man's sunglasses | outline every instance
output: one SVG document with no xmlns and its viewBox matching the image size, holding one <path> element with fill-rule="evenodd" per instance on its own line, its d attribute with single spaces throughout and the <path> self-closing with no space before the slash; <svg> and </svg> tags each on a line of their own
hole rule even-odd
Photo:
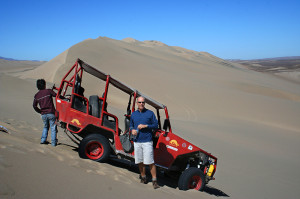
<svg viewBox="0 0 300 199">
<path fill-rule="evenodd" d="M 145 102 L 137 102 L 140 103 L 145 104 Z"/>
</svg>

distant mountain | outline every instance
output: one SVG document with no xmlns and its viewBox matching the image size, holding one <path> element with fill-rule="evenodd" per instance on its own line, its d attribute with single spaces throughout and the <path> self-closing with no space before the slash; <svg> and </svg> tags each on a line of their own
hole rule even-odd
<svg viewBox="0 0 300 199">
<path fill-rule="evenodd" d="M 270 58 L 254 59 L 245 60 L 243 59 L 225 59 L 228 61 L 235 62 L 250 61 L 270 61 L 285 60 L 296 60 L 300 59 L 300 56 L 288 56 L 286 57 L 278 57 Z"/>
<path fill-rule="evenodd" d="M 293 60 L 300 59 L 300 56 L 289 56 L 287 57 L 278 57 L 272 58 L 258 59 L 256 60 L 275 60 L 273 61 L 282 60 Z"/>
<path fill-rule="evenodd" d="M 12 58 L 8 58 L 2 57 L 0 55 L 0 59 L 2 59 L 12 61 L 20 61 Z"/>
<path fill-rule="evenodd" d="M 232 62 L 241 64 L 245 66 L 249 69 L 261 72 L 277 73 L 284 72 L 290 72 L 299 71 L 300 69 L 300 56 L 291 56 L 289 57 L 285 57 L 267 58 L 263 59 L 243 60 L 239 60 L 235 59 L 229 60 Z"/>
<path fill-rule="evenodd" d="M 0 55 L 0 59 L 11 61 L 28 61 L 41 62 L 40 60 L 20 60 L 11 58 L 1 57 Z M 42 62 L 43 62 L 43 61 L 42 60 Z"/>
</svg>

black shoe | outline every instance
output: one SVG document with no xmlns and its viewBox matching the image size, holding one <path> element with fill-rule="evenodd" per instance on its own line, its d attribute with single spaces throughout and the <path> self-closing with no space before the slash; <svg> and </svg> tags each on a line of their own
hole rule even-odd
<svg viewBox="0 0 300 199">
<path fill-rule="evenodd" d="M 153 185 L 154 190 L 155 189 L 160 188 L 160 187 L 157 182 L 158 181 L 152 181 Z"/>
<path fill-rule="evenodd" d="M 39 143 L 42 144 L 46 144 L 46 145 L 50 143 L 48 141 L 44 141 L 44 142 Z"/>
<path fill-rule="evenodd" d="M 140 177 L 141 181 L 140 182 L 144 184 L 147 184 L 148 182 L 146 177 Z"/>
</svg>

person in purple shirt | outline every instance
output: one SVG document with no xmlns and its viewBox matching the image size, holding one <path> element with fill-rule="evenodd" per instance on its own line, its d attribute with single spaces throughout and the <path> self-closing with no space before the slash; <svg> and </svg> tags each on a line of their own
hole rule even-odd
<svg viewBox="0 0 300 199">
<path fill-rule="evenodd" d="M 135 163 L 138 164 L 140 173 L 141 183 L 147 184 L 146 172 L 145 165 L 149 165 L 152 178 L 153 188 L 155 189 L 159 188 L 157 181 L 156 171 L 156 167 L 154 163 L 154 156 L 153 158 L 154 153 L 153 149 L 152 132 L 153 130 L 158 128 L 158 122 L 153 112 L 145 108 L 145 97 L 138 97 L 137 102 L 138 110 L 134 111 L 131 116 L 130 121 L 130 129 L 133 135 L 137 137 L 134 140 Z"/>
<path fill-rule="evenodd" d="M 57 143 L 57 127 L 55 121 L 56 120 L 55 115 L 55 108 L 54 106 L 52 97 L 56 97 L 56 93 L 52 90 L 50 89 L 46 89 L 46 81 L 43 79 L 38 79 L 36 83 L 37 87 L 39 91 L 35 94 L 33 102 L 33 107 L 36 112 L 41 114 L 41 117 L 43 121 L 44 125 L 44 126 L 41 139 L 41 144 L 46 144 L 50 143 L 47 140 L 49 128 L 51 129 L 51 145 L 56 147 Z"/>
</svg>

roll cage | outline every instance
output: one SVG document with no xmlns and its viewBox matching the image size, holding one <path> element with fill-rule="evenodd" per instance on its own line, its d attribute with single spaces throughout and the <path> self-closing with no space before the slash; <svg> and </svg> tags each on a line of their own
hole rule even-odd
<svg viewBox="0 0 300 199">
<path fill-rule="evenodd" d="M 172 132 L 171 125 L 169 121 L 169 117 L 168 110 L 166 106 L 149 97 L 135 89 L 121 82 L 107 74 L 91 66 L 78 58 L 74 65 L 71 68 L 64 77 L 62 81 L 58 90 L 58 96 L 63 98 L 66 94 L 67 87 L 73 87 L 72 90 L 71 104 L 75 103 L 74 102 L 74 96 L 82 98 L 87 104 L 87 108 L 82 112 L 89 113 L 89 100 L 86 98 L 78 94 L 78 87 L 80 87 L 82 78 L 83 72 L 84 71 L 97 78 L 106 82 L 105 90 L 101 99 L 103 100 L 103 104 L 107 104 L 107 97 L 109 85 L 111 85 L 129 95 L 129 100 L 127 108 L 126 115 L 129 116 L 135 111 L 135 103 L 137 98 L 141 96 L 145 98 L 145 102 L 156 110 L 159 128 L 160 129 L 168 130 L 168 132 Z M 160 114 L 159 110 L 164 110 L 165 114 L 165 118 L 163 126 L 161 125 Z M 103 118 L 103 111 L 101 111 L 100 118 Z M 105 113 L 112 117 L 116 116 Z M 72 76 L 68 76 L 74 72 Z M 118 131 L 118 128 L 115 129 Z"/>
</svg>

